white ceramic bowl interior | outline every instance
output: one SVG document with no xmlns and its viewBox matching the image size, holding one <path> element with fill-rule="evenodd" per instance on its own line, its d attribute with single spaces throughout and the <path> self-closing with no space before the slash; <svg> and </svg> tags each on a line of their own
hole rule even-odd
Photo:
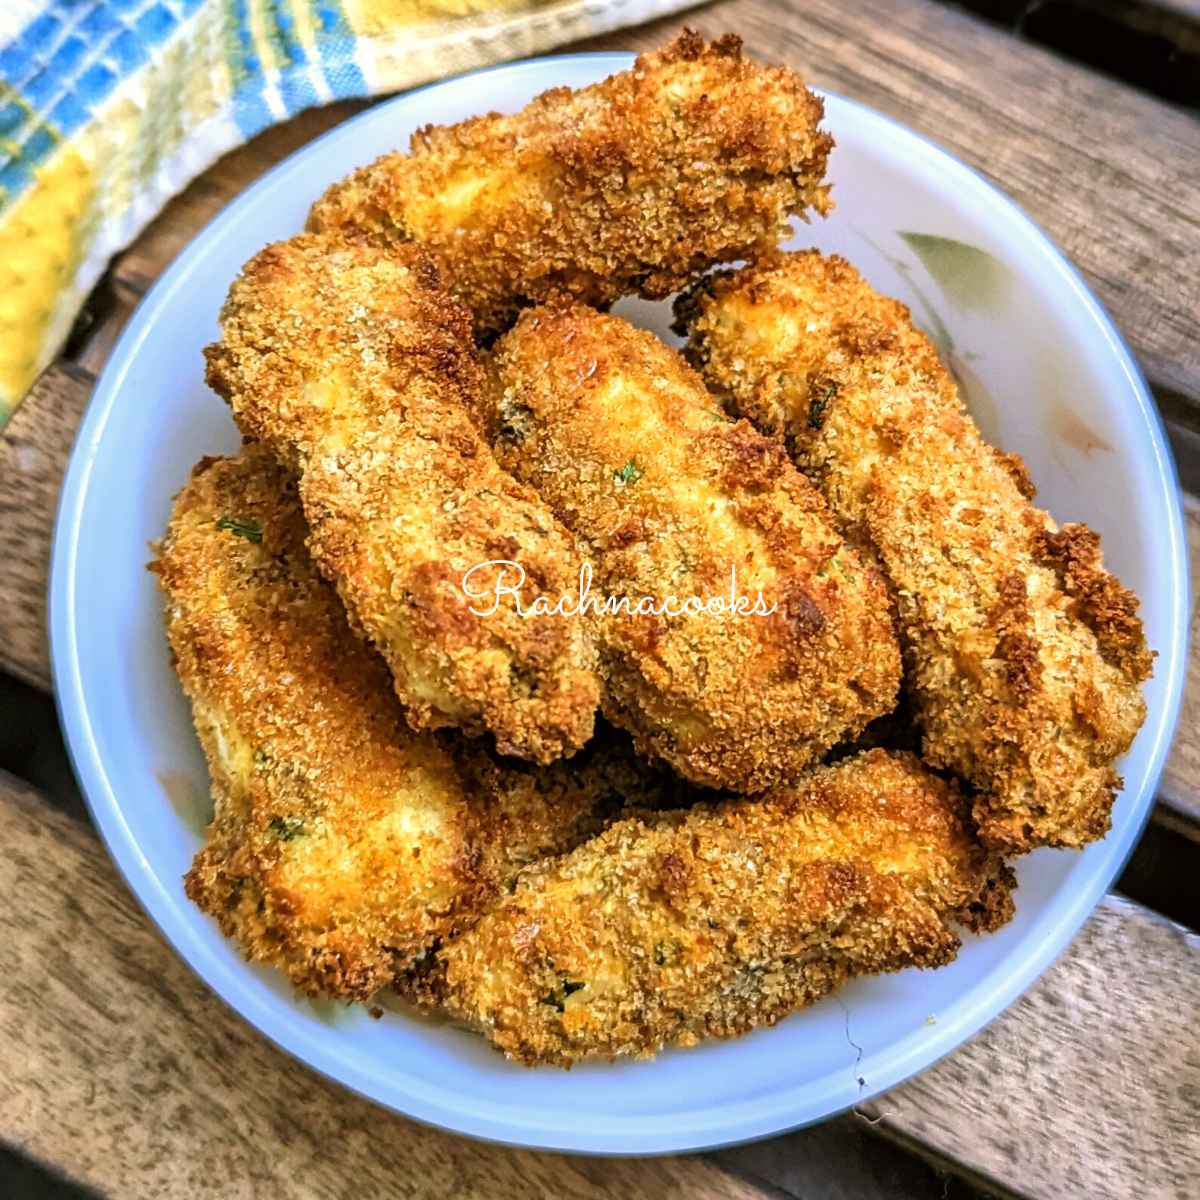
<svg viewBox="0 0 1200 1200">
<path fill-rule="evenodd" d="M 1018 917 L 998 935 L 968 941 L 952 967 L 864 981 L 767 1031 L 642 1062 L 531 1071 L 510 1065 L 478 1038 L 390 1012 L 377 1022 L 363 1011 L 299 1000 L 273 972 L 251 966 L 185 898 L 180 880 L 201 840 L 208 779 L 185 702 L 169 665 L 156 586 L 144 567 L 176 493 L 199 456 L 234 451 L 239 441 L 226 408 L 203 383 L 201 348 L 217 335 L 217 311 L 239 266 L 265 243 L 300 230 L 309 204 L 329 183 L 382 152 L 404 145 L 413 129 L 493 110 L 514 110 L 547 86 L 585 84 L 628 65 L 626 54 L 541 59 L 456 79 L 376 107 L 291 157 L 230 206 L 180 257 L 142 304 L 109 364 L 81 429 L 62 497 L 51 584 L 52 648 L 61 713 L 76 768 L 99 829 L 137 896 L 177 950 L 227 1002 L 274 1041 L 328 1076 L 405 1114 L 473 1135 L 527 1145 L 604 1153 L 672 1152 L 752 1138 L 820 1119 L 900 1082 L 954 1048 L 1009 1004 L 1063 948 L 1112 879 L 1140 830 L 1174 725 L 1185 653 L 1186 566 L 1173 465 L 1141 377 L 1113 328 L 1072 269 L 1015 206 L 970 170 L 919 137 L 856 104 L 830 96 L 826 122 L 839 141 L 831 166 L 838 211 L 828 220 L 800 229 L 796 243 L 844 253 L 883 291 L 902 297 L 950 355 L 986 434 L 1025 457 L 1045 505 L 1061 519 L 1084 519 L 1103 533 L 1108 563 L 1140 594 L 1150 643 L 1160 652 L 1145 727 L 1122 767 L 1128 785 L 1116 808 L 1112 835 L 1080 854 L 1039 852 L 1019 863 Z M 666 335 L 666 307 L 626 301 L 619 309 Z"/>
</svg>

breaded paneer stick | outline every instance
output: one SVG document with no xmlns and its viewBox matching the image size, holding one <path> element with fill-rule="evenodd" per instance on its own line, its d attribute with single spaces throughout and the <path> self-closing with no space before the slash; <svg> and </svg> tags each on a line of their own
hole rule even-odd
<svg viewBox="0 0 1200 1200">
<path fill-rule="evenodd" d="M 942 965 L 954 959 L 960 943 L 950 921 L 981 931 L 997 927 L 1011 916 L 1013 877 L 997 856 L 982 849 L 969 829 L 968 806 L 956 787 L 927 772 L 915 757 L 873 750 L 758 798 L 699 805 L 683 813 L 628 817 L 566 856 L 523 873 L 513 894 L 442 951 L 427 985 L 450 1014 L 482 1032 L 510 1057 L 524 1063 L 569 1065 L 586 1057 L 649 1056 L 669 1045 L 689 1046 L 706 1037 L 731 1037 L 770 1024 L 823 997 L 853 976 Z"/>
<path fill-rule="evenodd" d="M 352 620 L 386 658 L 410 725 L 419 730 L 454 725 L 471 734 L 491 732 L 500 752 L 545 762 L 576 751 L 591 736 L 599 691 L 587 622 L 521 617 L 509 606 L 483 618 L 461 586 L 469 570 L 496 560 L 520 560 L 536 585 L 554 595 L 575 584 L 580 559 L 574 541 L 535 494 L 501 470 L 466 413 L 481 383 L 466 313 L 439 288 L 435 270 L 411 247 L 392 253 L 306 234 L 264 249 L 245 266 L 222 311 L 222 341 L 206 350 L 209 382 L 228 401 L 243 432 L 262 441 L 299 477 L 299 496 L 312 532 L 308 545 L 321 572 L 335 582 Z"/>
<path fill-rule="evenodd" d="M 459 925 L 469 924 L 512 886 L 521 870 L 563 853 L 590 838 L 625 813 L 675 810 L 691 805 L 697 793 L 666 768 L 646 763 L 636 752 L 629 736 L 600 720 L 595 737 L 575 756 L 545 766 L 495 755 L 482 741 L 454 735 L 439 735 L 457 765 L 463 791 L 479 815 L 475 852 L 487 886 L 474 897 L 473 905 Z"/>
<path fill-rule="evenodd" d="M 780 444 L 722 415 L 701 381 L 671 348 L 626 321 L 577 304 L 529 309 L 494 348 L 483 423 L 501 464 L 533 487 L 585 546 L 595 570 L 595 597 L 694 605 L 693 610 L 604 614 L 600 634 L 605 716 L 634 735 L 637 746 L 700 785 L 754 792 L 792 778 L 837 742 L 856 733 L 895 703 L 901 659 L 882 576 L 842 540 L 818 491 L 792 466 Z M 718 612 L 709 603 L 732 595 L 743 598 L 743 610 Z"/>
<path fill-rule="evenodd" d="M 453 293 L 473 311 L 477 332 L 485 338 L 506 328 L 519 308 L 562 291 L 602 308 L 628 292 L 663 299 L 705 268 L 776 246 L 790 216 L 831 208 L 823 178 L 833 138 L 818 128 L 824 106 L 791 70 L 754 65 L 742 55 L 740 39 L 727 35 L 709 45 L 688 30 L 664 48 L 640 57 L 632 68 L 579 91 L 556 87 L 513 116 L 491 114 L 447 127 L 427 127 L 414 134 L 409 154 L 391 153 L 335 185 L 314 205 L 308 227 L 316 231 L 351 229 L 390 244 L 415 241 L 432 253 Z"/>
<path fill-rule="evenodd" d="M 975 811 L 983 837 L 1012 854 L 1041 846 L 1080 847 L 1107 833 L 1115 790 L 1121 786 L 1113 761 L 1128 749 L 1146 713 L 1140 689 L 1152 666 L 1134 596 L 1104 569 L 1098 536 L 1082 524 L 1059 525 L 1031 503 L 1033 491 L 1020 459 L 987 446 L 960 400 L 954 381 L 903 305 L 876 293 L 846 261 L 810 250 L 705 281 L 678 308 L 690 334 L 688 354 L 730 409 L 786 440 L 796 461 L 820 486 L 851 540 L 874 547 L 895 591 L 907 663 L 927 762 L 960 773 L 978 792 Z"/>
<path fill-rule="evenodd" d="M 250 446 L 234 459 L 204 459 L 178 498 L 154 567 L 165 595 L 168 638 L 212 776 L 216 815 L 186 880 L 187 893 L 253 959 L 274 964 L 307 993 L 363 1001 L 407 971 L 444 938 L 467 926 L 505 890 L 522 867 L 581 843 L 627 803 L 649 808 L 660 804 L 661 781 L 636 767 L 629 751 L 590 745 L 577 763 L 518 769 L 499 763 L 476 743 L 408 730 L 384 665 L 350 629 L 334 588 L 319 576 L 305 548 L 306 528 L 291 478 L 262 447 Z"/>
</svg>

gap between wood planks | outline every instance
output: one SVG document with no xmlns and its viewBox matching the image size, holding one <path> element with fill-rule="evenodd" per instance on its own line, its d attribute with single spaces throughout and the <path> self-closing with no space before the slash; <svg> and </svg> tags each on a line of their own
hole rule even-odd
<svg viewBox="0 0 1200 1200">
<path fill-rule="evenodd" d="M 328 1083 L 273 1047 L 215 998 L 162 941 L 125 888 L 92 831 L 0 772 L 0 821 L 6 832 L 6 853 L 0 857 L 0 891 L 9 899 L 0 919 L 0 1056 L 0 1138 L 79 1181 L 115 1195 L 189 1196 L 216 1185 L 236 1194 L 359 1196 L 400 1186 L 414 1200 L 444 1196 L 690 1196 L 766 1200 L 768 1193 L 720 1168 L 748 1172 L 795 1196 L 826 1195 L 845 1178 L 845 1195 L 869 1196 L 870 1175 L 842 1175 L 820 1155 L 853 1146 L 852 1130 L 805 1130 L 709 1157 L 634 1160 L 570 1158 L 487 1145 L 412 1124 Z M 998 1190 L 1024 1197 L 1183 1197 L 1200 1168 L 1200 1142 L 1188 1098 L 1200 1087 L 1200 1060 L 1192 987 L 1200 956 L 1197 938 L 1128 902 L 1107 896 L 1068 951 L 1009 1011 L 943 1062 L 859 1109 L 874 1128 Z M 898 1200 L 923 1192 L 885 1157 L 874 1180 Z"/>
<path fill-rule="evenodd" d="M 1200 109 L 1200 4 L 1195 0 L 958 0 L 959 5 L 1010 29 L 1019 36 L 1185 108 Z"/>
</svg>

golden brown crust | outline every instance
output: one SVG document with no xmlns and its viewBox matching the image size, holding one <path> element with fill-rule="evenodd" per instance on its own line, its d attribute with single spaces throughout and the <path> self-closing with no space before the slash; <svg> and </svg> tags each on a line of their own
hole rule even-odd
<svg viewBox="0 0 1200 1200">
<path fill-rule="evenodd" d="M 555 596 L 574 581 L 580 560 L 573 540 L 532 492 L 501 470 L 466 414 L 481 382 L 466 313 L 438 288 L 436 270 L 412 247 L 391 253 L 304 234 L 258 253 L 234 284 L 222 313 L 222 341 L 207 350 L 209 383 L 230 402 L 239 425 L 299 474 L 299 493 L 311 530 L 309 547 L 322 572 L 335 582 L 353 620 L 386 658 L 411 726 L 428 729 L 454 725 L 472 733 L 491 732 L 500 750 L 545 762 L 578 749 L 591 735 L 599 694 L 594 648 L 585 622 L 521 618 L 508 607 L 486 618 L 474 614 L 461 582 L 471 567 L 494 560 L 520 560 L 534 582 Z"/>
<path fill-rule="evenodd" d="M 235 459 L 205 459 L 180 494 L 154 567 L 165 595 L 168 638 L 212 775 L 216 811 L 207 841 L 186 877 L 187 892 L 252 959 L 274 963 L 302 991 L 361 1001 L 392 982 L 444 938 L 467 925 L 510 884 L 519 869 L 594 835 L 625 802 L 644 808 L 665 802 L 660 780 L 636 768 L 630 752 L 607 744 L 588 748 L 577 762 L 538 768 L 500 764 L 476 743 L 409 732 L 384 665 L 350 630 L 335 590 L 319 576 L 304 546 L 306 530 L 292 480 L 261 446 L 249 446 Z"/>
<path fill-rule="evenodd" d="M 416 240 L 435 257 L 455 294 L 473 311 L 478 332 L 486 336 L 506 328 L 519 308 L 562 291 L 602 308 L 627 292 L 662 299 L 712 264 L 744 257 L 776 244 L 791 215 L 831 208 L 823 178 L 833 138 L 818 129 L 823 105 L 789 69 L 754 65 L 743 56 L 739 39 L 728 35 L 710 44 L 688 30 L 663 49 L 640 57 L 632 68 L 584 90 L 552 89 L 514 116 L 487 115 L 447 127 L 428 127 L 415 133 L 409 154 L 391 153 L 332 187 L 313 207 L 308 228 L 317 231 L 352 229 L 389 244 Z"/>
<path fill-rule="evenodd" d="M 1055 530 L 1049 527 L 1034 529 L 1033 552 L 1036 559 L 1054 570 L 1063 592 L 1078 603 L 1078 617 L 1093 631 L 1102 654 L 1119 670 L 1136 680 L 1149 678 L 1153 657 L 1146 646 L 1142 624 L 1137 614 L 1138 599 L 1113 576 L 1104 570 L 1099 536 L 1084 524 L 1069 523 Z"/>
<path fill-rule="evenodd" d="M 579 304 L 528 309 L 495 348 L 483 422 L 501 464 L 535 489 L 588 550 L 598 596 L 709 601 L 730 595 L 734 568 L 738 594 L 752 601 L 761 593 L 768 615 L 608 615 L 599 628 L 606 716 L 631 732 L 644 752 L 661 757 L 694 783 L 753 792 L 792 778 L 836 743 L 894 705 L 901 661 L 882 578 L 839 537 L 820 494 L 794 469 L 781 445 L 717 411 L 702 382 L 655 336 Z"/>
<path fill-rule="evenodd" d="M 1058 526 L 1029 500 L 1032 490 L 1020 461 L 987 446 L 961 403 L 953 380 L 902 304 L 875 293 L 845 260 L 809 252 L 775 256 L 740 272 L 715 276 L 697 287 L 678 307 L 690 336 L 688 355 L 733 410 L 786 440 L 798 465 L 817 480 L 852 541 L 873 545 L 898 597 L 901 631 L 929 762 L 958 772 L 978 789 L 976 813 L 985 838 L 1014 854 L 1040 845 L 1079 846 L 1105 835 L 1118 778 L 1112 764 L 1130 745 L 1146 713 L 1140 687 L 1153 663 L 1137 613 L 1137 599 L 1103 568 L 1098 537 L 1084 526 Z"/>
<path fill-rule="evenodd" d="M 762 798 L 701 804 L 687 811 L 625 819 L 565 857 L 523 873 L 513 894 L 469 931 L 446 946 L 425 985 L 452 1015 L 478 1029 L 518 1062 L 567 1065 L 589 1056 L 650 1055 L 669 1045 L 692 1045 L 704 1037 L 729 1037 L 775 1022 L 857 975 L 944 964 L 954 958 L 960 941 L 946 922 L 962 920 L 975 928 L 993 928 L 1011 915 L 1012 875 L 974 840 L 961 793 L 920 766 L 916 757 L 875 751 L 813 773 Z"/>
</svg>

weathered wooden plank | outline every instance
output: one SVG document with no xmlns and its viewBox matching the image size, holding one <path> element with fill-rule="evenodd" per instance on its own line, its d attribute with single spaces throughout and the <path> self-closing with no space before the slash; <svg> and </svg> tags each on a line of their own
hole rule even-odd
<svg viewBox="0 0 1200 1200">
<path fill-rule="evenodd" d="M 163 943 L 122 883 L 91 830 L 63 815 L 11 777 L 0 776 L 0 822 L 5 832 L 5 852 L 0 858 L 0 893 L 6 897 L 0 929 L 0 1140 L 112 1196 L 196 1197 L 352 1197 L 386 1195 L 435 1200 L 448 1196 L 497 1197 L 692 1196 L 726 1200 L 763 1200 L 769 1193 L 699 1157 L 626 1160 L 563 1157 L 471 1142 L 398 1118 L 318 1077 L 266 1042 L 220 1002 Z"/>
<path fill-rule="evenodd" d="M 1194 495 L 1200 495 L 1200 428 L 1194 429 L 1177 422 L 1164 412 L 1164 423 L 1177 465 L 1181 487 Z M 1162 394 L 1155 394 L 1161 411 L 1169 404 L 1175 407 L 1171 400 Z"/>
<path fill-rule="evenodd" d="M 737 1174 L 801 1200 L 986 1200 L 998 1200 L 996 1188 L 989 1182 L 986 1189 L 964 1167 L 932 1153 L 927 1147 L 905 1144 L 897 1135 L 883 1135 L 859 1115 L 851 1112 L 797 1132 L 710 1153 L 707 1157 Z"/>
<path fill-rule="evenodd" d="M 1193 1197 L 1200 1174 L 1200 1125 L 1195 1116 L 1200 1082 L 1200 1007 L 1196 998 L 1200 937 L 1119 897 L 1107 896 L 1064 956 L 1023 998 L 976 1039 L 916 1079 L 861 1107 L 878 1129 L 929 1148 L 967 1166 L 985 1180 L 1028 1196 L 1101 1200 L 1142 1196 L 1163 1199 Z"/>
<path fill-rule="evenodd" d="M 569 1159 L 472 1143 L 394 1117 L 316 1077 L 265 1042 L 215 999 L 158 938 L 89 830 L 8 777 L 0 777 L 0 816 L 7 842 L 0 864 L 0 892 L 7 897 L 0 956 L 0 1139 L 100 1190 L 123 1195 L 189 1196 L 215 1186 L 222 1196 L 371 1194 L 509 1196 L 673 1195 L 761 1198 L 759 1190 L 701 1159 L 621 1160 Z M 891 1136 L 920 1143 L 1024 1196 L 1171 1196 L 1200 1168 L 1190 1095 L 1200 1086 L 1200 1041 L 1192 991 L 1200 957 L 1195 938 L 1131 904 L 1109 897 L 1062 960 L 1004 1018 L 928 1073 L 864 1107 L 865 1117 Z M 725 1151 L 724 1160 L 798 1195 L 811 1194 L 813 1152 L 848 1140 L 845 1132 L 801 1132 L 758 1151 Z"/>
<path fill-rule="evenodd" d="M 51 689 L 46 621 L 46 583 L 57 498 L 71 445 L 94 381 L 90 373 L 72 365 L 56 364 L 45 372 L 0 434 L 0 591 L 0 667 L 45 690 Z"/>
<path fill-rule="evenodd" d="M 932 0 L 725 0 L 676 18 L 590 40 L 577 48 L 647 49 L 685 23 L 708 35 L 737 31 L 755 56 L 796 66 L 814 83 L 889 113 L 947 148 L 990 177 L 1036 220 L 1083 271 L 1123 330 L 1155 386 L 1180 394 L 1200 413 L 1200 175 L 1200 122 L 1183 112 Z"/>
</svg>

